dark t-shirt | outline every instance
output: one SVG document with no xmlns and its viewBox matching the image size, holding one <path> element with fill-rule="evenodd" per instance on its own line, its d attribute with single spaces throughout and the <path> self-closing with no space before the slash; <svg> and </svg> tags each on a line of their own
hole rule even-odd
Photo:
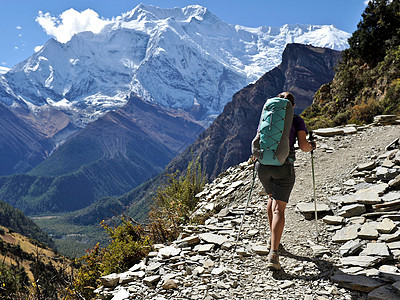
<svg viewBox="0 0 400 300">
<path fill-rule="evenodd" d="M 294 145 L 296 141 L 298 131 L 305 131 L 307 135 L 308 134 L 308 130 L 307 129 L 304 121 L 300 116 L 296 115 L 294 115 L 290 134 L 289 139 L 290 151 L 289 158 L 295 159 L 295 150 Z"/>
</svg>

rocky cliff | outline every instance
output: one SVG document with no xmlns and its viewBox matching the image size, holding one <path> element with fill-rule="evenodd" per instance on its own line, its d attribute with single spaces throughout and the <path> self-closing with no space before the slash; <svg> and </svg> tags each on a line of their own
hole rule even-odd
<svg viewBox="0 0 400 300">
<path fill-rule="evenodd" d="M 333 78 L 334 74 L 333 68 L 340 56 L 340 52 L 333 50 L 298 44 L 289 44 L 283 53 L 282 62 L 279 66 L 268 72 L 253 84 L 249 85 L 234 95 L 232 101 L 226 105 L 223 111 L 210 127 L 200 135 L 198 139 L 170 164 L 171 168 L 184 169 L 193 156 L 199 157 L 202 167 L 212 179 L 229 167 L 247 159 L 250 155 L 250 148 L 251 142 L 256 132 L 262 106 L 267 98 L 275 96 L 283 91 L 289 91 L 294 94 L 297 107 L 299 111 L 312 103 L 312 97 L 319 87 Z"/>
</svg>

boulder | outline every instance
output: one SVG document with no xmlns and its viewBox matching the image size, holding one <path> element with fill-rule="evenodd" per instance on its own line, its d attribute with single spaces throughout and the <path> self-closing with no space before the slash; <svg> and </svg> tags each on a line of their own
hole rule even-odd
<svg viewBox="0 0 400 300">
<path fill-rule="evenodd" d="M 343 274 L 339 275 L 335 275 L 331 277 L 331 280 L 339 285 L 339 286 L 362 292 L 368 292 L 372 291 L 377 288 L 384 285 L 385 283 L 379 280 L 377 280 L 361 275 L 354 275 Z"/>
<path fill-rule="evenodd" d="M 337 135 L 343 135 L 344 133 L 344 129 L 342 128 L 322 128 L 313 131 L 316 135 L 324 137 L 331 137 Z"/>
</svg>

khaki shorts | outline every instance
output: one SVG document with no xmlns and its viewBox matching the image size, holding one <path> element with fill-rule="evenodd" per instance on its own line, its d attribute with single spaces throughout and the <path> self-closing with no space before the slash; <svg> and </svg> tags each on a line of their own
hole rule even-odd
<svg viewBox="0 0 400 300">
<path fill-rule="evenodd" d="M 291 192 L 295 182 L 295 176 L 294 165 L 291 163 L 286 163 L 281 166 L 271 166 L 263 165 L 256 161 L 255 169 L 256 168 L 259 178 L 267 194 L 271 194 L 273 199 L 283 201 L 287 203 Z"/>
</svg>

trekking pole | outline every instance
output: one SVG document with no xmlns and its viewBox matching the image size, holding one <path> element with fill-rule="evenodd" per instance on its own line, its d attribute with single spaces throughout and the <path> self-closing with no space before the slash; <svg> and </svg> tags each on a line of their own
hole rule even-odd
<svg viewBox="0 0 400 300">
<path fill-rule="evenodd" d="M 245 207 L 242 217 L 240 226 L 239 231 L 237 235 L 236 241 L 235 244 L 234 251 L 236 251 L 237 245 L 242 228 L 245 216 L 249 201 L 250 201 L 251 195 L 255 181 L 255 166 L 256 162 L 254 162 L 253 169 L 253 178 L 251 187 Z"/>
<path fill-rule="evenodd" d="M 318 228 L 318 224 L 317 219 L 318 221 L 317 210 L 316 194 L 315 187 L 315 181 L 314 162 L 314 150 L 315 149 L 311 150 L 311 161 L 312 171 L 313 189 L 313 196 L 315 213 L 315 217 L 316 235 L 316 239 L 318 242 L 319 233 Z M 313 132 L 311 131 L 310 130 L 309 137 L 310 142 L 313 142 L 314 140 Z"/>
</svg>

